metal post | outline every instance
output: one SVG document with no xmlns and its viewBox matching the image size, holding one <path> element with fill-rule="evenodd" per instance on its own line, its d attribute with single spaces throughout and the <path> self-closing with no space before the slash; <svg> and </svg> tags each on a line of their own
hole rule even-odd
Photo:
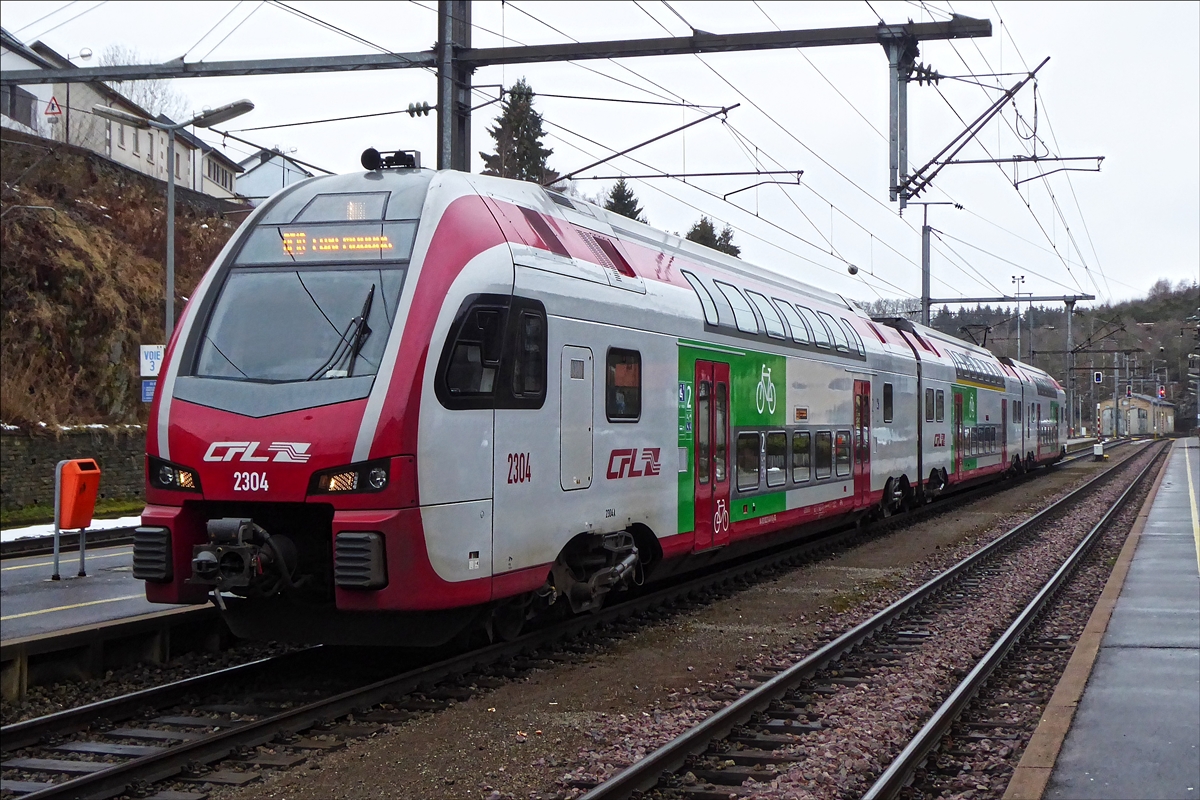
<svg viewBox="0 0 1200 800">
<path fill-rule="evenodd" d="M 470 97 L 471 69 L 460 64 L 457 53 L 471 47 L 470 0 L 438 0 L 438 34 L 437 57 L 438 89 L 437 112 L 438 127 L 437 146 L 437 169 L 452 169 L 470 172 Z"/>
<path fill-rule="evenodd" d="M 86 577 L 85 561 L 86 545 L 86 528 L 81 528 L 79 532 L 79 569 L 77 577 Z"/>
<path fill-rule="evenodd" d="M 926 220 L 922 227 L 922 325 L 930 326 L 931 306 L 931 287 L 930 240 L 931 228 L 927 223 L 928 205 L 925 209 Z"/>
<path fill-rule="evenodd" d="M 53 567 L 53 573 L 51 579 L 56 581 L 61 580 L 60 569 L 60 514 L 61 492 L 61 472 L 67 461 L 63 460 L 57 463 L 55 470 L 54 513 Z"/>
<path fill-rule="evenodd" d="M 899 64 L 902 53 L 902 49 L 896 41 L 885 43 L 889 62 L 889 128 L 890 132 L 889 149 L 889 196 L 891 201 L 897 201 L 899 194 L 899 91 L 900 79 Z"/>
<path fill-rule="evenodd" d="M 168 176 L 167 199 L 167 236 L 165 302 L 165 329 L 164 344 L 170 343 L 174 325 L 174 299 L 175 237 L 175 176 L 174 172 L 175 138 L 175 127 L 167 127 L 168 141 L 168 153 L 167 160 Z"/>
<path fill-rule="evenodd" d="M 1067 389 L 1066 393 L 1067 407 L 1070 418 L 1068 436 L 1072 436 L 1077 427 L 1075 412 L 1074 395 L 1074 383 L 1075 379 L 1074 368 L 1074 347 L 1072 322 L 1075 300 L 1066 300 L 1067 320 L 1067 342 L 1066 346 L 1067 354 L 1066 360 L 1067 378 Z"/>
</svg>

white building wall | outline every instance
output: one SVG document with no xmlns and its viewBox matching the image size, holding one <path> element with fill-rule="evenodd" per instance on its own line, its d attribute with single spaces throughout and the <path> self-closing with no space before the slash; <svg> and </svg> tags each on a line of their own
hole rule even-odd
<svg viewBox="0 0 1200 800">
<path fill-rule="evenodd" d="M 36 103 L 34 120 L 35 124 L 34 128 L 23 125 L 4 115 L 0 115 L 0 125 L 50 139 L 49 130 L 44 112 L 54 94 L 54 86 L 41 84 L 20 87 L 36 97 Z M 0 71 L 34 69 L 40 69 L 40 65 L 5 47 L 0 49 Z"/>
</svg>

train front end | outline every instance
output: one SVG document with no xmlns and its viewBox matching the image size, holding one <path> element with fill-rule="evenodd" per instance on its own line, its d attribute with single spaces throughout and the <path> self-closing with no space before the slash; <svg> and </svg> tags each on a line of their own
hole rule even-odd
<svg viewBox="0 0 1200 800">
<path fill-rule="evenodd" d="M 428 343 L 429 297 L 421 298 L 417 284 L 432 282 L 423 227 L 437 228 L 445 209 L 423 222 L 422 215 L 436 172 L 416 169 L 396 169 L 310 179 L 278 193 L 255 212 L 214 263 L 191 298 L 170 345 L 151 414 L 147 438 L 147 505 L 135 537 L 134 576 L 146 581 L 146 598 L 157 603 L 217 603 L 235 634 L 255 638 L 318 642 L 436 644 L 469 622 L 473 610 L 442 601 L 427 589 L 417 492 L 415 431 L 423 362 Z"/>
</svg>

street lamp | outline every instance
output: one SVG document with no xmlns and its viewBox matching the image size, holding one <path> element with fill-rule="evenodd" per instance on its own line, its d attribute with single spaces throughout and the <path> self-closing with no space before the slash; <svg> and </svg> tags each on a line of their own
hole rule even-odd
<svg viewBox="0 0 1200 800">
<path fill-rule="evenodd" d="M 64 144 L 71 144 L 70 139 L 70 118 L 71 106 L 70 99 L 71 81 L 66 81 L 66 104 L 64 140 Z M 76 58 L 85 61 L 91 60 L 93 53 L 90 48 L 84 47 L 77 55 L 73 56 L 69 55 L 65 57 L 69 65 Z"/>
<path fill-rule="evenodd" d="M 93 105 L 93 113 L 100 117 L 142 129 L 151 128 L 166 131 L 168 136 L 167 227 L 165 306 L 165 329 L 164 344 L 169 344 L 174 328 L 174 253 L 175 235 L 174 231 L 175 213 L 175 134 L 178 130 L 191 126 L 205 128 L 225 122 L 253 110 L 254 105 L 251 101 L 244 99 L 214 109 L 206 110 L 186 121 L 177 123 L 164 123 L 117 109 L 101 105 Z"/>
<path fill-rule="evenodd" d="M 1018 276 L 1014 275 L 1011 280 L 1016 286 L 1016 290 L 1014 293 L 1016 297 L 1017 309 L 1017 325 L 1016 358 L 1020 361 L 1021 354 L 1020 339 L 1021 327 L 1020 304 L 1021 286 L 1025 280 L 1025 275 Z"/>
</svg>

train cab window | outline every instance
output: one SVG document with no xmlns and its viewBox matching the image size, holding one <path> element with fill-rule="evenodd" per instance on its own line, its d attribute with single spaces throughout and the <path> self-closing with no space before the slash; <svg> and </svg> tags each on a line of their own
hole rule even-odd
<svg viewBox="0 0 1200 800">
<path fill-rule="evenodd" d="M 515 398 L 526 399 L 544 397 L 546 380 L 546 323 L 544 314 L 530 310 L 520 312 L 517 322 L 517 338 L 514 356 L 512 391 Z"/>
<path fill-rule="evenodd" d="M 714 283 L 730 304 L 734 314 L 736 327 L 742 332 L 756 334 L 760 332 L 756 318 L 749 304 L 738 288 L 720 281 L 714 281 Z"/>
<path fill-rule="evenodd" d="M 936 390 L 936 396 L 935 413 L 937 422 L 944 422 L 945 418 L 945 395 L 944 390 Z"/>
<path fill-rule="evenodd" d="M 610 348 L 607 353 L 606 408 L 607 419 L 611 422 L 636 422 L 640 417 L 641 376 L 640 371 L 641 360 L 639 351 Z"/>
<path fill-rule="evenodd" d="M 845 477 L 851 475 L 851 442 L 852 440 L 850 431 L 838 431 L 836 435 L 835 444 L 835 453 L 836 473 L 838 477 Z"/>
<path fill-rule="evenodd" d="M 496 374 L 500 365 L 504 325 L 507 308 L 483 306 L 470 309 L 461 325 L 445 372 L 446 388 L 451 396 L 460 397 L 489 395 L 493 392 Z"/>
<path fill-rule="evenodd" d="M 781 313 L 786 320 L 791 330 L 791 334 L 794 341 L 806 345 L 811 343 L 811 335 L 806 325 L 793 306 L 785 301 L 775 298 L 775 303 Z"/>
<path fill-rule="evenodd" d="M 815 445 L 815 476 L 818 480 L 830 477 L 832 473 L 833 450 L 832 443 L 832 433 L 827 431 L 816 432 Z"/>
<path fill-rule="evenodd" d="M 739 491 L 752 491 L 758 488 L 760 476 L 760 445 L 761 435 L 757 432 L 743 432 L 738 435 L 736 447 L 737 469 L 737 483 Z"/>
<path fill-rule="evenodd" d="M 764 295 L 747 289 L 746 294 L 759 312 L 765 324 L 768 337 L 782 339 L 786 337 L 782 321 L 774 308 Z"/>
<path fill-rule="evenodd" d="M 706 323 L 713 326 L 718 325 L 718 314 L 716 305 L 707 289 L 697 276 L 687 271 L 681 271 L 684 277 L 692 287 L 696 293 L 702 307 Z"/>
<path fill-rule="evenodd" d="M 925 422 L 933 422 L 934 420 L 935 403 L 934 398 L 935 396 L 934 389 L 930 388 L 926 388 L 924 401 L 925 407 Z"/>
<path fill-rule="evenodd" d="M 389 196 L 388 192 L 317 194 L 293 221 L 298 222 L 322 222 L 341 221 L 382 220 L 385 204 Z"/>
<path fill-rule="evenodd" d="M 787 473 L 787 436 L 785 432 L 767 432 L 765 445 L 766 465 L 766 478 L 767 486 L 771 487 L 780 486 L 786 483 Z"/>
<path fill-rule="evenodd" d="M 811 477 L 811 434 L 807 432 L 795 432 L 792 438 L 792 479 L 794 483 L 808 482 Z"/>
<path fill-rule="evenodd" d="M 889 383 L 884 383 L 883 398 L 883 419 L 884 423 L 892 423 L 894 414 L 893 389 L 893 384 Z"/>
<path fill-rule="evenodd" d="M 815 312 L 805 306 L 797 305 L 796 307 L 813 334 L 815 344 L 819 347 L 828 349 L 833 346 L 831 335 L 823 322 L 817 316 Z"/>
<path fill-rule="evenodd" d="M 822 311 L 818 311 L 818 316 L 826 325 L 832 336 L 835 349 L 840 352 L 850 352 L 849 344 L 845 333 L 829 313 Z"/>
</svg>

